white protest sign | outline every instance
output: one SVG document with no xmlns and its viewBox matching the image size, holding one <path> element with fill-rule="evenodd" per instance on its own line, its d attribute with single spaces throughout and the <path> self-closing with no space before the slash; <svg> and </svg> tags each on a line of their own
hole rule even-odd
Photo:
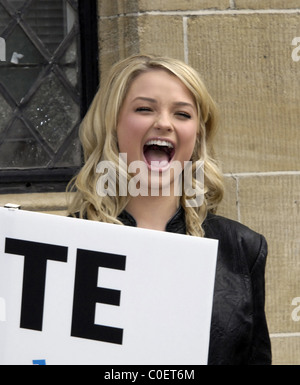
<svg viewBox="0 0 300 385">
<path fill-rule="evenodd" d="M 207 363 L 218 242 L 213 240 L 68 218 L 0 208 L 0 364 L 14 364 L 31 365 L 35 362 L 45 362 L 50 365 L 85 365 L 195 365 Z"/>
</svg>

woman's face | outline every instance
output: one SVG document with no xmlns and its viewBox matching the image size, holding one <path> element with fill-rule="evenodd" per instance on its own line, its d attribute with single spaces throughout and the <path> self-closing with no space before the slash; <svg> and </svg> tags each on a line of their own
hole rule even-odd
<svg viewBox="0 0 300 385">
<path fill-rule="evenodd" d="M 117 130 L 119 149 L 120 153 L 126 153 L 128 165 L 135 161 L 143 161 L 149 170 L 153 172 L 163 173 L 169 170 L 174 162 L 179 160 L 183 170 L 185 161 L 190 161 L 196 144 L 198 121 L 197 109 L 192 95 L 185 85 L 175 76 L 164 70 L 157 69 L 141 74 L 133 81 L 120 112 Z"/>
</svg>

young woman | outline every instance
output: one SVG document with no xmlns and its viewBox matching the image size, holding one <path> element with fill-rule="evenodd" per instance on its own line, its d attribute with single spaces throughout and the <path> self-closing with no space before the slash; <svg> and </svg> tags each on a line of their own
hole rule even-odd
<svg viewBox="0 0 300 385">
<path fill-rule="evenodd" d="M 265 284 L 264 279 L 267 250 L 265 238 L 236 222 L 215 215 L 217 208 L 223 197 L 222 175 L 214 158 L 213 139 L 216 128 L 216 107 L 197 72 L 185 63 L 174 59 L 144 55 L 137 55 L 117 63 L 111 70 L 103 86 L 96 96 L 90 109 L 81 126 L 80 134 L 85 157 L 85 165 L 72 184 L 75 194 L 69 210 L 71 215 L 92 220 L 210 238 L 219 239 L 219 248 L 212 319 L 209 364 L 243 365 L 248 364 L 267 365 L 271 363 L 271 349 L 264 308 L 265 296 Z M 190 183 L 187 189 L 184 182 L 189 165 Z M 100 180 L 111 171 L 115 171 L 111 177 Z M 127 189 L 130 184 L 136 188 Z"/>
</svg>

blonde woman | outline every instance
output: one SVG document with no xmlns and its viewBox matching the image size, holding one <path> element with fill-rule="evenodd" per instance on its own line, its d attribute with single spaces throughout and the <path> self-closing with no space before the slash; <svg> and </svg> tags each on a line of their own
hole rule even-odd
<svg viewBox="0 0 300 385">
<path fill-rule="evenodd" d="M 216 128 L 216 107 L 198 73 L 183 62 L 169 58 L 146 55 L 137 55 L 117 63 L 111 70 L 104 85 L 99 91 L 81 126 L 80 135 L 85 157 L 85 165 L 71 184 L 74 197 L 69 209 L 71 215 L 84 219 L 203 237 L 219 239 L 219 249 L 212 318 L 209 365 L 228 364 L 232 365 L 253 364 L 267 365 L 271 363 L 270 342 L 264 309 L 265 285 L 264 279 L 267 250 L 265 238 L 238 223 L 216 215 L 217 208 L 223 197 L 223 186 L 222 175 L 214 156 L 213 141 Z"/>
</svg>

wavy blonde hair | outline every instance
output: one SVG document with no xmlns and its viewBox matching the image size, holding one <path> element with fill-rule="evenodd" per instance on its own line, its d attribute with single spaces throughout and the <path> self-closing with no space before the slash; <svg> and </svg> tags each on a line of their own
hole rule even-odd
<svg viewBox="0 0 300 385">
<path fill-rule="evenodd" d="M 99 175 L 96 171 L 97 165 L 103 160 L 113 162 L 117 170 L 117 192 L 119 185 L 120 173 L 125 173 L 129 183 L 130 177 L 125 170 L 119 170 L 119 155 L 117 133 L 118 117 L 125 98 L 134 79 L 142 73 L 157 69 L 163 69 L 180 79 L 193 95 L 197 109 L 199 119 L 197 141 L 192 158 L 194 174 L 193 187 L 197 186 L 197 181 L 195 176 L 196 162 L 201 160 L 204 164 L 204 201 L 201 207 L 190 207 L 186 203 L 187 198 L 184 192 L 181 197 L 181 204 L 185 211 L 187 234 L 201 237 L 205 235 L 202 225 L 207 215 L 208 211 L 215 212 L 223 197 L 224 190 L 222 174 L 216 162 L 213 147 L 213 140 L 216 129 L 217 113 L 216 106 L 199 75 L 193 68 L 178 60 L 165 57 L 158 57 L 150 55 L 135 55 L 117 63 L 111 69 L 104 84 L 98 92 L 91 106 L 80 127 L 80 138 L 84 153 L 85 164 L 79 173 L 70 183 L 68 191 L 73 193 L 69 208 L 69 215 L 78 215 L 82 218 L 109 223 L 122 224 L 117 218 L 128 204 L 130 197 L 116 196 L 109 196 L 101 197 L 95 192 Z"/>
</svg>

